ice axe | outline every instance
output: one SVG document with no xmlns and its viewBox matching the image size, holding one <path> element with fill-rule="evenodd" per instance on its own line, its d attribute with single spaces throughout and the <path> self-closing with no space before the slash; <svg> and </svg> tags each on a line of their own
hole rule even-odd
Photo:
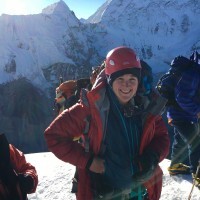
<svg viewBox="0 0 200 200">
<path fill-rule="evenodd" d="M 188 200 L 190 200 L 192 195 L 193 190 L 195 185 L 195 180 L 200 172 L 200 161 L 199 159 L 199 164 L 198 164 L 196 172 L 193 179 L 193 184 L 189 195 Z"/>
</svg>

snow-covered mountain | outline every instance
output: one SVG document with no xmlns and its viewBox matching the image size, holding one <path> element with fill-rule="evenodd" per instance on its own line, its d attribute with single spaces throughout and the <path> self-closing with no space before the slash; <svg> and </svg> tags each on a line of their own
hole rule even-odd
<svg viewBox="0 0 200 200">
<path fill-rule="evenodd" d="M 107 53 L 111 49 L 118 46 L 125 45 L 135 49 L 140 58 L 152 67 L 154 73 L 161 73 L 167 70 L 169 64 L 174 57 L 180 54 L 187 56 L 191 54 L 192 50 L 200 50 L 200 28 L 199 24 L 200 14 L 200 0 L 174 0 L 170 1 L 166 0 L 108 0 L 90 17 L 86 20 L 79 20 L 73 11 L 71 11 L 64 1 L 61 0 L 44 8 L 40 14 L 30 15 L 8 15 L 4 14 L 0 16 L 0 117 L 0 132 L 4 132 L 8 137 L 10 142 L 14 144 L 26 153 L 44 151 L 46 150 L 46 146 L 43 136 L 43 131 L 55 116 L 52 111 L 55 94 L 55 89 L 58 85 L 59 77 L 62 76 L 64 80 L 82 78 L 89 75 L 92 67 L 101 64 Z"/>
<path fill-rule="evenodd" d="M 66 68 L 72 66 L 80 65 L 80 63 L 88 59 L 89 46 L 87 43 L 87 39 L 84 34 L 82 25 L 76 17 L 73 12 L 69 10 L 68 6 L 62 0 L 42 10 L 42 14 L 21 16 L 2 15 L 0 18 L 0 39 L 1 43 L 0 50 L 0 81 L 1 83 L 23 76 L 30 80 L 36 84 L 45 86 L 45 83 L 49 81 L 47 75 L 48 68 L 50 67 L 52 71 L 63 63 Z M 47 71 L 43 72 L 44 68 Z"/>
<path fill-rule="evenodd" d="M 167 64 L 178 54 L 186 55 L 190 54 L 192 50 L 200 48 L 200 29 L 198 26 L 198 22 L 200 6 L 200 2 L 195 0 L 187 0 L 179 1 L 175 0 L 171 1 L 164 0 L 155 0 L 157 1 L 147 0 L 142 1 L 136 0 L 135 1 L 129 0 L 108 0 L 102 7 L 98 9 L 96 13 L 89 18 L 87 22 L 94 23 L 98 23 L 98 27 L 104 27 L 105 33 L 103 38 L 105 42 L 100 41 L 98 48 L 104 51 L 122 44 L 132 47 L 136 49 L 141 59 L 146 60 L 148 64 L 153 67 L 155 73 L 156 72 L 161 71 L 168 68 Z"/>
<path fill-rule="evenodd" d="M 3 14 L 0 18 L 0 39 L 1 43 L 0 50 L 0 83 L 20 77 L 25 76 L 35 84 L 40 85 L 47 86 L 56 80 L 58 76 L 64 74 L 66 79 L 88 75 L 92 66 L 100 64 L 102 60 L 110 49 L 120 45 L 126 45 L 135 49 L 140 57 L 153 67 L 154 72 L 166 70 L 172 58 L 178 54 L 186 55 L 190 54 L 192 50 L 200 48 L 200 28 L 198 25 L 198 20 L 200 16 L 200 2 L 197 0 L 183 0 L 179 1 L 155 0 L 134 1 L 130 0 L 109 0 L 100 7 L 95 14 L 90 17 L 84 24 L 79 21 L 74 14 L 62 0 L 43 9 L 41 14 L 17 16 L 7 15 Z"/>
</svg>

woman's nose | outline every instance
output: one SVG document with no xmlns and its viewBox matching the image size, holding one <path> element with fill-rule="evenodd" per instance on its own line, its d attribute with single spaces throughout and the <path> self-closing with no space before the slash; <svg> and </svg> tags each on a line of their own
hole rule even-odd
<svg viewBox="0 0 200 200">
<path fill-rule="evenodd" d="M 128 87 L 129 85 L 129 81 L 125 81 L 125 86 Z"/>
</svg>

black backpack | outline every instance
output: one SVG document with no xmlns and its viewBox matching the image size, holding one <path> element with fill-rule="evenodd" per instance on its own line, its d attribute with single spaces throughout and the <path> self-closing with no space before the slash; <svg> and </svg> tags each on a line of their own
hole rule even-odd
<svg viewBox="0 0 200 200">
<path fill-rule="evenodd" d="M 171 105 L 175 106 L 179 106 L 178 105 L 175 99 L 174 89 L 181 77 L 182 73 L 192 68 L 198 71 L 200 70 L 200 66 L 198 63 L 200 60 L 200 55 L 196 50 L 190 57 L 189 59 L 183 56 L 178 56 L 173 59 L 170 65 L 171 66 L 167 73 L 164 74 L 159 80 L 156 86 L 157 91 L 161 94 L 160 95 L 168 100 L 166 106 L 171 106 Z"/>
</svg>

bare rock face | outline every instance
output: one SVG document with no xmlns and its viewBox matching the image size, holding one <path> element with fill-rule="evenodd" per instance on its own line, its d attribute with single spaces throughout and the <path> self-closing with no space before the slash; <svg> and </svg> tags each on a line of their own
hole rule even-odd
<svg viewBox="0 0 200 200">
<path fill-rule="evenodd" d="M 14 58 L 13 58 L 5 65 L 4 70 L 5 72 L 10 73 L 15 73 L 16 71 L 16 63 Z"/>
<path fill-rule="evenodd" d="M 26 153 L 35 152 L 47 151 L 46 144 L 44 140 L 43 134 L 44 130 L 49 124 L 53 117 L 53 102 L 50 102 L 44 93 L 37 88 L 32 85 L 29 81 L 24 78 L 19 79 L 0 86 L 0 132 L 5 133 L 10 143 L 15 145 Z"/>
</svg>

